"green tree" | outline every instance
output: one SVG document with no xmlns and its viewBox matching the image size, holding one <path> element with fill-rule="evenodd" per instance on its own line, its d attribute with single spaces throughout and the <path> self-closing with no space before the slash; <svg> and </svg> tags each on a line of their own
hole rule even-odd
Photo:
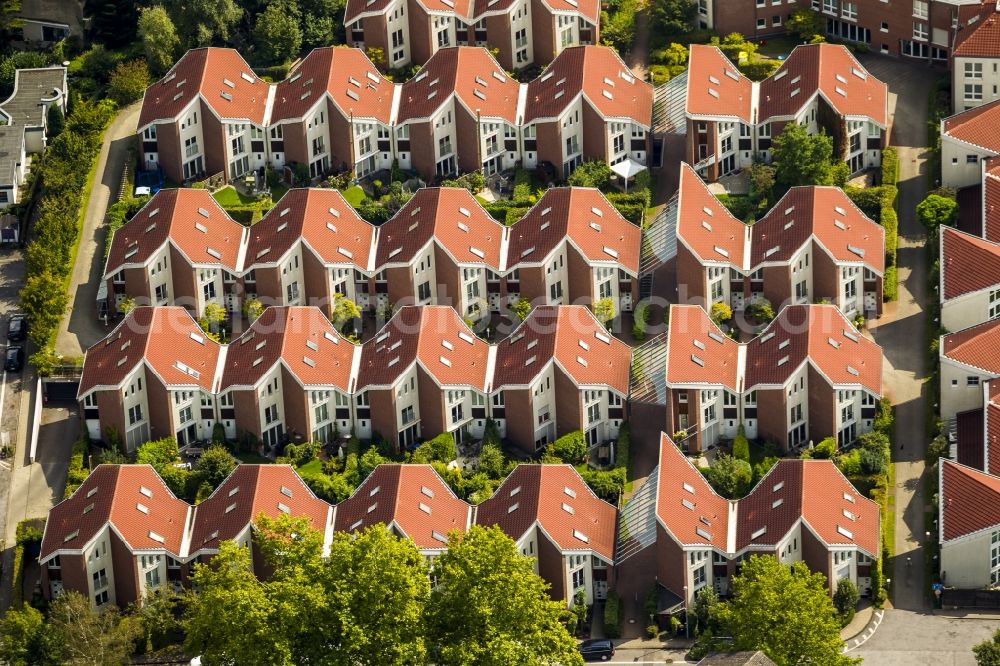
<svg viewBox="0 0 1000 666">
<path fill-rule="evenodd" d="M 833 143 L 831 137 L 823 133 L 811 136 L 802 125 L 793 122 L 788 124 L 780 135 L 773 140 L 772 162 L 775 167 L 775 184 L 784 191 L 793 186 L 808 185 L 828 185 L 832 183 L 831 163 L 833 156 Z"/>
<path fill-rule="evenodd" d="M 747 314 L 761 323 L 770 323 L 776 316 L 772 304 L 766 299 L 761 299 L 751 303 L 746 308 Z"/>
<path fill-rule="evenodd" d="M 733 457 L 740 460 L 750 463 L 750 456 L 749 441 L 745 435 L 744 426 L 741 424 L 738 428 L 736 437 L 734 438 L 733 445 Z"/>
<path fill-rule="evenodd" d="M 583 664 L 574 642 L 559 619 L 564 607 L 549 597 L 546 583 L 535 573 L 532 560 L 519 554 L 514 542 L 497 527 L 476 526 L 463 535 L 456 533 L 451 534 L 448 550 L 435 561 L 434 572 L 439 584 L 432 591 L 426 619 L 429 636 L 433 636 L 431 661 L 442 665 L 461 664 L 496 665 L 522 663 L 538 663 Z"/>
<path fill-rule="evenodd" d="M 243 313 L 252 324 L 263 312 L 265 308 L 259 299 L 255 298 L 251 298 L 244 301 L 242 308 Z"/>
<path fill-rule="evenodd" d="M 719 454 L 714 462 L 705 474 L 707 480 L 719 494 L 729 499 L 736 499 L 744 496 L 749 490 L 753 475 L 752 469 L 749 463 L 729 455 Z"/>
<path fill-rule="evenodd" d="M 221 326 L 227 317 L 227 312 L 225 308 L 217 302 L 210 301 L 205 304 L 202 317 L 198 319 L 199 326 L 212 338 L 218 340 L 218 332 Z"/>
<path fill-rule="evenodd" d="M 302 38 L 302 46 L 306 49 L 310 49 L 344 42 L 344 35 L 343 16 L 346 5 L 346 0 L 299 0 L 299 7 L 301 12 Z"/>
<path fill-rule="evenodd" d="M 587 443 L 581 431 L 573 431 L 557 439 L 548 446 L 547 453 L 556 457 L 565 463 L 575 465 L 581 464 L 586 460 L 587 450 Z"/>
<path fill-rule="evenodd" d="M 756 206 L 762 204 L 766 206 L 770 199 L 775 185 L 775 168 L 771 165 L 755 162 L 748 168 L 749 178 L 749 195 Z"/>
<path fill-rule="evenodd" d="M 253 32 L 253 39 L 263 61 L 272 64 L 283 64 L 298 54 L 302 44 L 302 32 L 300 26 L 300 11 L 296 0 L 270 0 L 266 8 L 257 18 Z"/>
<path fill-rule="evenodd" d="M 972 651 L 978 666 L 1000 666 L 1000 628 L 993 633 L 992 639 L 988 639 L 974 646 Z"/>
<path fill-rule="evenodd" d="M 357 319 L 361 318 L 361 311 L 356 303 L 340 293 L 335 293 L 333 302 L 331 306 L 331 321 L 335 327 L 340 331 Z"/>
<path fill-rule="evenodd" d="M 180 39 L 171 17 L 163 7 L 159 5 L 141 9 L 138 21 L 138 34 L 148 63 L 153 72 L 159 75 L 165 73 L 173 64 L 180 45 Z"/>
<path fill-rule="evenodd" d="M 53 340 L 68 305 L 68 297 L 63 280 L 48 271 L 29 276 L 20 292 L 20 302 L 22 311 L 26 314 L 31 322 L 29 337 L 33 343 L 40 347 L 48 346 Z"/>
<path fill-rule="evenodd" d="M 159 471 L 159 468 L 179 461 L 179 451 L 177 442 L 174 437 L 168 437 L 157 440 L 154 440 L 144 443 L 137 448 L 136 455 L 136 464 L 147 464 L 152 466 Z"/>
<path fill-rule="evenodd" d="M 171 643 L 174 635 L 180 628 L 177 612 L 182 600 L 181 596 L 168 586 L 161 586 L 145 596 L 141 603 L 133 604 L 128 611 L 139 620 L 146 652 L 162 649 Z"/>
<path fill-rule="evenodd" d="M 712 612 L 719 603 L 718 595 L 713 586 L 705 586 L 698 591 L 695 595 L 694 602 L 693 615 L 695 620 L 691 629 L 697 633 L 702 633 L 709 628 L 712 622 Z"/>
<path fill-rule="evenodd" d="M 207 482 L 213 489 L 219 486 L 236 467 L 237 461 L 224 446 L 216 444 L 208 447 L 198 459 L 195 465 L 195 473 L 199 475 L 202 481 Z"/>
<path fill-rule="evenodd" d="M 959 210 L 957 202 L 953 199 L 936 194 L 930 194 L 917 205 L 916 209 L 918 218 L 930 232 L 936 232 L 940 226 L 955 226 L 958 218 Z"/>
<path fill-rule="evenodd" d="M 531 311 L 531 303 L 525 297 L 519 297 L 511 306 L 511 310 L 518 320 L 523 321 L 527 318 Z"/>
<path fill-rule="evenodd" d="M 117 307 L 118 312 L 123 315 L 127 315 L 134 310 L 137 306 L 135 299 L 129 296 L 125 296 L 119 303 Z"/>
<path fill-rule="evenodd" d="M 600 160 L 593 160 L 582 163 L 574 169 L 567 180 L 567 184 L 571 186 L 590 187 L 602 189 L 607 187 L 610 182 L 613 173 L 607 162 Z"/>
<path fill-rule="evenodd" d="M 631 48 L 634 42 L 636 18 L 638 8 L 636 0 L 615 0 L 610 3 L 607 11 L 601 12 L 600 22 L 601 28 L 601 38 L 602 42 L 614 48 L 623 54 L 627 53 Z"/>
<path fill-rule="evenodd" d="M 65 126 L 65 120 L 62 108 L 59 104 L 52 104 L 48 106 L 47 115 L 47 136 L 50 141 L 61 134 Z"/>
<path fill-rule="evenodd" d="M 150 81 L 149 71 L 145 60 L 135 60 L 127 62 L 119 63 L 115 68 L 110 77 L 108 92 L 109 97 L 121 106 L 126 106 L 141 99 Z"/>
<path fill-rule="evenodd" d="M 651 26 L 657 35 L 675 36 L 681 36 L 689 31 L 697 13 L 697 5 L 686 0 L 664 0 L 650 3 L 649 10 Z"/>
<path fill-rule="evenodd" d="M 832 459 L 837 450 L 837 440 L 833 437 L 827 437 L 817 443 L 814 447 L 808 454 L 808 458 L 819 459 Z"/>
<path fill-rule="evenodd" d="M 733 599 L 718 605 L 713 613 L 714 619 L 724 626 L 733 640 L 733 647 L 738 650 L 761 650 L 779 666 L 792 666 L 804 663 L 823 664 L 829 666 L 849 666 L 861 662 L 842 654 L 843 642 L 840 638 L 840 628 L 831 599 L 825 587 L 825 577 L 819 573 L 812 573 L 803 562 L 795 562 L 789 567 L 772 556 L 753 556 L 742 564 L 741 572 L 732 578 Z"/>
<path fill-rule="evenodd" d="M 122 616 L 116 607 L 105 608 L 100 614 L 92 612 L 89 599 L 74 591 L 64 591 L 50 605 L 47 631 L 52 633 L 55 644 L 61 646 L 61 662 L 74 665 L 119 666 L 132 654 L 135 641 L 141 634 L 141 627 L 134 618 Z"/>
<path fill-rule="evenodd" d="M 804 8 L 800 8 L 793 12 L 789 18 L 785 21 L 785 27 L 786 31 L 795 35 L 804 42 L 812 44 L 817 36 L 822 37 L 826 29 L 826 20 L 817 12 Z"/>
<path fill-rule="evenodd" d="M 21 0 L 2 0 L 0 3 L 0 35 L 6 38 L 7 42 L 12 35 L 12 30 L 23 26 L 23 21 L 17 17 L 21 11 Z"/>
<path fill-rule="evenodd" d="M 711 305 L 710 312 L 710 317 L 714 323 L 718 325 L 731 319 L 733 315 L 732 308 L 727 304 L 723 302 L 716 302 Z"/>
<path fill-rule="evenodd" d="M 616 316 L 616 309 L 614 300 L 610 297 L 600 299 L 593 303 L 593 312 L 595 316 L 601 324 L 608 326 L 609 322 Z"/>
<path fill-rule="evenodd" d="M 365 54 L 372 63 L 377 66 L 384 65 L 386 61 L 384 48 L 376 47 L 369 47 L 365 49 Z"/>
<path fill-rule="evenodd" d="M 32 666 L 43 663 L 52 663 L 47 658 L 45 642 L 46 635 L 44 617 L 41 612 L 29 605 L 24 605 L 20 608 L 10 608 L 0 622 L 0 662 L 13 666 Z"/>
<path fill-rule="evenodd" d="M 453 434 L 449 432 L 445 432 L 440 434 L 434 438 L 421 444 L 413 452 L 410 462 L 415 463 L 429 463 L 436 460 L 447 463 L 455 459 L 456 455 L 456 448 Z"/>
<path fill-rule="evenodd" d="M 847 626 L 853 618 L 856 612 L 856 608 L 860 599 L 860 595 L 857 588 L 850 579 L 843 579 L 837 582 L 837 587 L 833 597 L 833 603 L 838 617 L 840 621 L 841 626 Z"/>
<path fill-rule="evenodd" d="M 243 9 L 233 0 L 171 0 L 170 7 L 174 21 L 180 34 L 185 35 L 188 47 L 209 46 L 216 42 L 227 43 L 230 38 L 230 32 L 243 15 Z"/>
<path fill-rule="evenodd" d="M 87 16 L 91 17 L 87 36 L 94 41 L 111 48 L 120 48 L 128 45 L 136 31 L 137 19 L 137 3 L 133 0 L 88 0 L 86 4 L 87 10 Z"/>
<path fill-rule="evenodd" d="M 56 367 L 61 361 L 61 357 L 56 354 L 51 346 L 47 346 L 42 348 L 30 355 L 28 360 L 31 366 L 34 367 L 39 376 L 46 377 L 51 376 Z"/>
</svg>

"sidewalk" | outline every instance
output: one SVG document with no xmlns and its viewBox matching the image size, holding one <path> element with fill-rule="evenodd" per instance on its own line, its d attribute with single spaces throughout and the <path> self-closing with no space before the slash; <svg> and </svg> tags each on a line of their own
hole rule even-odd
<svg viewBox="0 0 1000 666">
<path fill-rule="evenodd" d="M 14 455 L 10 460 L 12 467 L 7 505 L 0 508 L 5 513 L 5 533 L 0 535 L 0 540 L 4 547 L 0 564 L 0 613 L 5 613 L 10 604 L 11 598 L 12 574 L 17 523 L 25 517 L 20 497 L 31 477 L 31 465 L 29 459 L 29 445 L 28 436 L 35 400 L 42 399 L 35 391 L 37 380 L 34 372 L 29 368 L 24 372 L 22 384 L 23 390 L 20 402 Z"/>
<path fill-rule="evenodd" d="M 841 630 L 840 634 L 842 640 L 847 641 L 862 633 L 866 629 L 872 618 L 875 610 L 871 603 L 866 600 L 866 604 L 858 610 L 850 623 Z"/>
</svg>

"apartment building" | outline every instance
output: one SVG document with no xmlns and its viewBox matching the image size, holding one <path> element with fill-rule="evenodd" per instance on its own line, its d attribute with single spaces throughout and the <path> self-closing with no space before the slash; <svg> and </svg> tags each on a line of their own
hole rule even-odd
<svg viewBox="0 0 1000 666">
<path fill-rule="evenodd" d="M 631 311 L 638 300 L 638 279 L 641 229 L 624 218 L 596 188 L 549 188 L 540 199 L 509 231 L 509 245 L 504 288 L 509 303 L 523 297 L 533 303 L 589 305 L 601 299 L 611 298 L 617 312 Z"/>
<path fill-rule="evenodd" d="M 684 158 L 706 180 L 713 181 L 749 166 L 757 156 L 770 161 L 772 140 L 780 135 L 786 125 L 793 122 L 804 126 L 811 135 L 824 132 L 833 138 L 835 157 L 848 164 L 852 173 L 879 166 L 888 128 L 888 87 L 869 73 L 843 45 L 825 44 L 798 45 L 773 75 L 758 83 L 745 78 L 717 47 L 691 45 L 688 70 L 666 84 L 668 126 L 672 133 L 684 136 Z"/>
<path fill-rule="evenodd" d="M 941 302 L 941 326 L 948 331 L 960 331 L 1000 317 L 1000 245 L 951 227 L 944 226 L 939 229 L 940 264 L 939 291 Z"/>
<path fill-rule="evenodd" d="M 542 75 L 527 84 L 522 134 L 524 140 L 523 165 L 529 169 L 547 161 L 557 169 L 557 177 L 566 178 L 583 161 L 602 160 L 611 165 L 630 159 L 644 167 L 650 147 L 650 132 L 652 119 L 652 87 L 636 78 L 614 50 L 606 47 L 587 46 L 566 49 L 547 67 Z"/>
<path fill-rule="evenodd" d="M 962 589 L 975 589 L 994 588 L 1000 583 L 1000 508 L 1000 478 L 942 457 L 939 464 L 939 477 L 938 536 L 940 547 L 941 580 L 945 585 Z"/>
<path fill-rule="evenodd" d="M 1000 139 L 995 131 L 996 123 L 1000 121 L 1000 100 L 959 112 L 941 121 L 941 160 L 942 166 L 941 181 L 943 186 L 958 189 L 980 184 L 983 178 L 984 162 L 1000 155 Z"/>
<path fill-rule="evenodd" d="M 960 413 L 972 410 L 981 410 L 984 406 L 984 394 L 983 387 L 988 381 L 1000 378 L 1000 366 L 995 353 L 1000 343 L 1000 319 L 992 319 L 983 323 L 941 336 L 939 347 L 941 392 L 940 416 L 946 422 L 955 418 Z"/>
<path fill-rule="evenodd" d="M 146 89 L 136 131 L 142 139 L 142 162 L 146 170 L 161 169 L 165 176 L 178 183 L 202 178 L 221 172 L 226 179 L 234 179 L 267 164 L 267 148 L 265 141 L 268 113 L 273 103 L 274 88 L 255 74 L 238 52 L 232 49 L 209 47 L 189 50 L 160 81 Z"/>
<path fill-rule="evenodd" d="M 48 110 L 53 106 L 58 106 L 66 114 L 68 98 L 67 71 L 64 66 L 42 68 L 18 69 L 14 71 L 13 91 L 10 97 L 0 103 L 0 121 L 3 125 L 23 127 L 25 152 L 30 153 L 41 153 L 47 145 L 48 121 Z"/>
<path fill-rule="evenodd" d="M 1000 60 L 1000 52 L 997 48 L 1000 38 L 1000 24 L 997 20 L 997 5 L 995 1 L 958 6 L 958 28 L 954 35 L 954 47 L 951 54 L 952 100 L 954 114 L 1000 99 L 998 64 Z"/>
<path fill-rule="evenodd" d="M 523 464 L 516 467 L 490 498 L 476 507 L 476 523 L 482 525 L 496 525 L 515 541 L 520 554 L 534 558 L 535 572 L 548 582 L 551 597 L 572 607 L 581 591 L 586 605 L 606 599 L 609 587 L 612 583 L 617 522 L 617 508 L 597 497 L 572 466 Z"/>
<path fill-rule="evenodd" d="M 700 589 L 711 585 L 722 597 L 731 594 L 731 577 L 738 573 L 741 563 L 753 555 L 772 555 L 784 563 L 803 562 L 813 571 L 825 574 L 831 595 L 837 587 L 828 581 L 851 580 L 863 594 L 870 593 L 870 567 L 879 554 L 879 505 L 858 492 L 830 460 L 781 459 L 745 498 L 730 501 L 720 497 L 665 433 L 661 436 L 659 464 L 622 511 L 618 552 L 633 553 L 652 546 L 655 567 L 639 568 L 634 574 L 650 579 L 649 584 L 658 584 L 687 609 Z M 627 545 L 635 539 L 639 534 L 644 542 Z"/>
<path fill-rule="evenodd" d="M 129 453 L 147 441 L 173 436 L 181 442 L 210 437 L 216 419 L 214 413 L 205 419 L 195 399 L 214 392 L 218 364 L 223 347 L 205 335 L 186 309 L 179 307 L 136 307 L 105 339 L 88 348 L 78 393 L 81 416 L 89 437 L 95 440 L 119 438 Z"/>
<path fill-rule="evenodd" d="M 611 336 L 586 307 L 574 306 L 540 306 L 507 338 L 497 345 L 493 377 L 493 417 L 503 433 L 514 445 L 528 453 L 534 453 L 564 434 L 578 430 L 583 431 L 589 446 L 615 439 L 625 416 L 625 406 L 628 396 L 631 351 L 628 345 Z M 507 418 L 514 413 L 519 418 Z"/>
<path fill-rule="evenodd" d="M 92 608 L 99 611 L 114 605 L 123 608 L 142 599 L 154 590 L 168 585 L 177 592 L 188 586 L 193 564 L 205 562 L 218 551 L 221 541 L 234 541 L 251 549 L 253 570 L 263 578 L 270 570 L 252 539 L 252 521 L 262 513 L 274 519 L 284 514 L 309 518 L 312 527 L 324 535 L 324 551 L 328 550 L 333 528 L 333 507 L 316 497 L 289 465 L 239 465 L 209 498 L 194 508 L 174 495 L 150 465 L 98 465 L 74 494 L 51 509 L 45 527 L 40 556 L 42 591 L 47 600 L 66 590 L 75 590 L 90 599 Z"/>
<path fill-rule="evenodd" d="M 370 277 L 374 271 L 377 231 L 372 225 L 360 217 L 337 190 L 326 188 L 290 189 L 262 219 L 247 230 L 244 259 L 238 281 L 242 287 L 242 298 L 256 298 L 266 305 L 316 305 L 329 314 L 338 294 L 366 309 L 374 300 L 371 293 Z"/>
<path fill-rule="evenodd" d="M 736 312 L 763 298 L 779 308 L 785 304 L 807 304 L 822 299 L 835 304 L 847 317 L 880 315 L 882 308 L 882 293 L 885 262 L 885 241 L 882 226 L 866 217 L 838 187 L 792 187 L 759 221 L 749 226 L 733 217 L 718 201 L 690 165 L 682 164 L 679 188 L 667 208 L 669 224 L 676 230 L 676 276 L 682 302 L 703 304 L 706 309 L 715 303 L 726 303 Z"/>
<path fill-rule="evenodd" d="M 456 496 L 454 492 L 441 478 L 431 465 L 417 464 L 381 464 L 367 477 L 351 496 L 337 505 L 334 529 L 338 532 L 356 532 L 381 524 L 398 537 L 411 539 L 429 563 L 446 551 L 449 539 L 453 534 L 466 532 L 473 523 L 474 507 Z"/>
<path fill-rule="evenodd" d="M 138 305 L 178 305 L 187 308 L 197 317 L 201 317 L 208 302 L 224 306 L 230 313 L 238 313 L 240 305 L 236 277 L 241 271 L 249 230 L 230 218 L 206 189 L 168 189 L 161 190 L 129 221 L 116 231 L 110 245 L 102 279 L 105 284 L 98 297 L 106 299 L 107 309 L 115 313 L 126 299 L 131 299 Z"/>
<path fill-rule="evenodd" d="M 369 421 L 359 418 L 352 406 L 354 371 L 361 358 L 361 348 L 342 337 L 320 310 L 314 307 L 272 307 L 266 309 L 241 336 L 225 347 L 213 395 L 201 395 L 201 408 L 225 426 L 227 438 L 249 437 L 269 447 L 280 447 L 286 441 L 334 442 L 339 434 L 350 433 L 356 424 L 360 431 Z"/>
<path fill-rule="evenodd" d="M 452 45 L 436 52 L 413 79 L 395 85 L 380 75 L 365 55 L 357 49 L 327 48 L 313 50 L 284 81 L 270 85 L 255 77 L 236 51 L 218 48 L 193 49 L 184 55 L 164 78 L 146 89 L 137 132 L 142 138 L 143 162 L 146 170 L 160 169 L 170 180 L 185 182 L 219 174 L 228 181 L 268 166 L 278 169 L 295 164 L 308 164 L 311 178 L 350 169 L 360 178 L 391 167 L 393 161 L 431 181 L 474 170 L 490 175 L 520 164 L 529 169 L 548 161 L 565 177 L 583 160 L 600 159 L 613 164 L 630 159 L 644 167 L 649 149 L 648 133 L 652 115 L 652 86 L 634 78 L 614 50 L 598 45 L 565 48 L 538 80 L 522 84 L 511 78 L 485 48 Z"/>
<path fill-rule="evenodd" d="M 738 32 L 752 39 L 764 39 L 785 33 L 785 24 L 797 8 L 810 8 L 819 13 L 826 24 L 825 35 L 843 41 L 866 46 L 874 52 L 925 60 L 948 61 L 953 34 L 962 4 L 945 0 L 915 0 L 903 3 L 888 3 L 878 0 L 812 0 L 808 4 L 803 0 L 797 3 L 793 0 L 782 7 L 780 0 L 755 0 L 754 4 L 732 0 L 698 0 L 698 15 L 699 26 L 724 34 Z"/>
<path fill-rule="evenodd" d="M 385 54 L 384 67 L 392 68 L 425 63 L 442 49 L 451 46 L 486 46 L 496 50 L 498 60 L 506 70 L 518 70 L 533 64 L 544 66 L 567 47 L 599 43 L 600 4 L 594 0 L 575 2 L 568 0 L 504 0 L 451 2 L 443 0 L 377 0 L 362 4 L 361 0 L 351 0 L 347 4 L 344 19 L 350 44 L 358 49 L 380 48 Z"/>
<path fill-rule="evenodd" d="M 449 305 L 466 318 L 476 322 L 501 308 L 501 275 L 506 265 L 509 229 L 490 216 L 467 190 L 460 188 L 421 188 L 390 220 L 379 228 L 376 255 L 376 307 L 415 305 Z"/>
<path fill-rule="evenodd" d="M 360 178 L 391 167 L 394 153 L 391 141 L 391 125 L 397 87 L 378 71 L 362 50 L 322 46 L 313 50 L 274 87 L 266 138 L 271 165 L 276 168 L 293 163 L 308 164 L 310 177 L 317 177 L 332 170 L 352 170 Z"/>
</svg>

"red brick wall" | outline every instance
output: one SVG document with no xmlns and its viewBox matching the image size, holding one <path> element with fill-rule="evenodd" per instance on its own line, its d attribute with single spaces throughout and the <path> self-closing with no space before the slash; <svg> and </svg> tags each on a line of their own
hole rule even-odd
<svg viewBox="0 0 1000 666">
<path fill-rule="evenodd" d="M 235 422 L 237 430 L 253 435 L 256 439 L 261 440 L 262 432 L 258 399 L 256 391 L 252 390 L 236 390 L 232 392 L 234 404 Z"/>
<path fill-rule="evenodd" d="M 113 530 L 109 530 L 109 537 L 111 545 L 112 566 L 114 574 L 115 591 L 117 604 L 123 608 L 138 600 L 139 594 L 138 572 L 135 558 L 128 546 L 121 540 Z"/>
<path fill-rule="evenodd" d="M 175 304 L 183 305 L 189 310 L 193 312 L 197 301 L 197 277 L 196 272 L 172 244 L 169 249 L 170 257 L 172 295 Z"/>
<path fill-rule="evenodd" d="M 531 0 L 531 8 L 532 42 L 534 57 L 534 63 L 541 66 L 549 64 L 555 57 L 556 40 L 555 29 L 555 19 L 548 7 L 542 0 Z"/>
<path fill-rule="evenodd" d="M 385 269 L 388 287 L 388 296 L 390 301 L 396 308 L 406 305 L 413 304 L 415 300 L 416 286 L 413 275 L 413 268 L 406 266 Z"/>
<path fill-rule="evenodd" d="M 354 161 L 353 150 L 353 135 L 350 122 L 332 102 L 329 98 L 327 98 L 326 111 L 328 117 L 330 161 L 332 167 L 353 168 Z"/>
<path fill-rule="evenodd" d="M 330 275 L 329 271 L 319 258 L 312 251 L 303 249 L 302 255 L 303 277 L 303 292 L 305 304 L 319 306 L 329 317 L 330 309 L 330 304 L 332 300 Z"/>
<path fill-rule="evenodd" d="M 199 115 L 202 128 L 203 149 L 206 173 L 210 176 L 220 172 L 224 174 L 224 179 L 228 181 L 228 169 L 226 163 L 226 134 L 221 122 L 217 119 L 206 103 L 202 101 L 200 105 L 201 109 Z"/>
<path fill-rule="evenodd" d="M 166 177 L 178 183 L 183 182 L 183 150 L 180 139 L 178 122 L 156 124 L 157 136 L 157 148 L 159 165 L 163 170 Z"/>
<path fill-rule="evenodd" d="M 172 417 L 172 402 L 170 393 L 154 373 L 146 371 L 144 381 L 149 413 L 148 417 L 150 426 L 150 438 L 153 440 L 175 435 Z M 191 410 L 195 410 L 198 408 L 196 404 Z"/>
<path fill-rule="evenodd" d="M 487 36 L 490 47 L 497 48 L 499 52 L 496 57 L 500 65 L 507 71 L 513 71 L 518 68 L 514 61 L 512 32 L 510 23 L 511 13 L 485 17 Z"/>
<path fill-rule="evenodd" d="M 387 439 L 394 447 L 398 445 L 396 423 L 397 425 L 396 407 L 393 389 L 368 390 L 370 403 L 373 435 L 376 433 Z"/>
<path fill-rule="evenodd" d="M 768 299 L 774 307 L 774 311 L 778 312 L 782 306 L 791 301 L 793 291 L 791 271 L 791 266 L 764 267 L 763 272 L 764 297 Z"/>
<path fill-rule="evenodd" d="M 309 164 L 309 156 L 306 135 L 306 121 L 288 123 L 283 125 L 283 135 L 285 165 L 295 162 Z"/>
<path fill-rule="evenodd" d="M 675 263 L 676 269 L 676 281 L 678 292 L 678 302 L 688 304 L 697 304 L 703 307 L 707 304 L 706 270 L 697 257 L 682 243 L 678 241 L 676 259 Z"/>
<path fill-rule="evenodd" d="M 282 365 L 281 370 L 281 381 L 285 431 L 293 441 L 299 436 L 303 442 L 311 438 L 310 416 L 309 411 L 311 407 L 306 390 L 302 388 L 287 369 Z"/>
<path fill-rule="evenodd" d="M 531 391 L 526 389 L 504 390 L 506 422 L 506 434 L 512 445 L 528 453 L 534 453 L 534 421 L 535 417 Z"/>
<path fill-rule="evenodd" d="M 384 15 L 378 15 L 362 19 L 362 26 L 364 34 L 364 45 L 366 49 L 371 48 L 380 48 L 384 50 L 386 62 L 390 56 L 388 45 L 388 32 L 387 23 Z M 380 70 L 385 70 L 388 64 L 387 62 L 376 63 Z M 410 7 L 407 7 L 407 11 L 410 12 Z"/>
<path fill-rule="evenodd" d="M 561 178 L 561 169 L 563 164 L 561 130 L 558 121 L 536 123 L 537 146 L 538 150 L 537 158 L 538 162 L 549 161 L 556 167 L 557 178 Z M 527 104 L 532 104 L 530 99 Z"/>
<path fill-rule="evenodd" d="M 837 405 L 836 404 L 836 392 L 818 372 L 810 365 L 808 369 L 808 380 L 809 436 L 815 444 L 829 436 L 836 436 L 835 427 Z"/>
<path fill-rule="evenodd" d="M 475 171 L 481 168 L 481 162 L 479 158 L 479 144 L 478 140 L 479 134 L 476 117 L 467 113 L 461 105 L 456 103 L 455 110 L 456 133 L 455 138 L 456 145 L 454 147 L 457 152 L 458 169 L 462 172 L 468 172 Z"/>
<path fill-rule="evenodd" d="M 437 385 L 430 375 L 418 366 L 417 371 L 417 378 L 418 400 L 421 424 L 421 435 L 428 440 L 447 430 L 446 401 L 445 390 Z"/>
<path fill-rule="evenodd" d="M 409 32 L 411 63 L 416 64 L 423 64 L 432 56 L 432 19 L 417 0 L 410 0 L 407 5 L 407 13 L 409 24 Z"/>
<path fill-rule="evenodd" d="M 519 271 L 520 296 L 530 301 L 535 305 L 539 305 L 545 303 L 548 295 L 545 284 L 545 269 L 541 266 L 536 267 L 520 268 Z"/>
<path fill-rule="evenodd" d="M 607 161 L 609 153 L 607 143 L 606 126 L 604 120 L 589 103 L 584 100 L 581 105 L 583 110 L 581 115 L 583 126 L 582 137 L 584 161 L 596 160 Z"/>
<path fill-rule="evenodd" d="M 281 288 L 280 271 L 280 267 L 276 267 L 255 268 L 254 271 L 256 282 L 256 292 L 259 300 L 266 306 L 283 304 L 285 299 L 285 295 Z"/>
<path fill-rule="evenodd" d="M 87 575 L 86 560 L 83 555 L 76 555 L 64 554 L 59 556 L 61 576 L 64 590 L 72 590 L 78 592 L 86 598 L 90 598 L 89 580 Z M 49 585 L 43 580 L 43 593 L 47 598 L 51 598 Z M 43 565 L 43 569 L 48 568 Z"/>
<path fill-rule="evenodd" d="M 410 123 L 410 145 L 411 165 L 424 179 L 433 180 L 436 176 L 437 147 L 435 144 L 432 124 L 428 122 Z"/>
<path fill-rule="evenodd" d="M 813 262 L 813 292 L 810 296 L 810 300 L 814 301 L 821 298 L 829 298 L 832 302 L 837 302 L 839 287 L 839 278 L 840 268 L 826 252 L 813 243 L 813 249 L 811 253 Z"/>
<path fill-rule="evenodd" d="M 584 257 L 579 254 L 573 247 L 567 244 L 566 256 L 567 262 L 567 288 L 569 303 L 590 305 L 597 299 L 594 290 L 594 283 L 591 268 Z"/>
<path fill-rule="evenodd" d="M 125 294 L 135 299 L 137 305 L 152 305 L 152 295 L 148 279 L 148 274 L 146 268 L 128 268 L 124 269 L 125 285 Z M 113 285 L 109 280 L 109 293 L 114 295 L 114 289 Z"/>
<path fill-rule="evenodd" d="M 667 532 L 662 525 L 657 524 L 656 552 L 657 576 L 658 581 L 679 597 L 683 597 L 686 581 L 687 563 L 685 554 L 682 549 Z"/>
<path fill-rule="evenodd" d="M 557 367 L 553 367 L 554 380 L 553 385 L 555 392 L 554 406 L 556 413 L 556 424 L 557 436 L 561 436 L 574 431 L 582 429 L 584 419 L 582 415 L 582 397 L 581 392 L 572 379 Z"/>
<path fill-rule="evenodd" d="M 457 309 L 461 307 L 462 292 L 461 277 L 461 269 L 452 259 L 450 255 L 435 244 L 434 251 L 435 274 L 437 285 L 432 285 L 432 289 L 436 291 L 438 305 L 446 305 Z M 464 312 L 459 311 L 460 315 L 465 316 Z"/>
<path fill-rule="evenodd" d="M 550 584 L 549 594 L 554 600 L 561 601 L 566 600 L 565 567 L 565 562 L 561 552 L 544 534 L 541 530 L 537 530 L 538 562 L 539 575 Z"/>
<path fill-rule="evenodd" d="M 787 420 L 785 396 L 783 388 L 775 390 L 757 390 L 758 439 L 777 441 L 782 450 L 787 452 Z"/>
<path fill-rule="evenodd" d="M 829 581 L 832 571 L 830 554 L 824 545 L 803 525 L 801 531 L 802 558 L 811 571 L 823 573 L 827 580 L 827 586 L 829 589 Z"/>
<path fill-rule="evenodd" d="M 125 429 L 125 414 L 122 396 L 120 390 L 102 390 L 96 392 L 102 438 L 109 427 L 114 429 L 124 442 Z M 81 406 L 81 415 L 83 413 Z"/>
</svg>

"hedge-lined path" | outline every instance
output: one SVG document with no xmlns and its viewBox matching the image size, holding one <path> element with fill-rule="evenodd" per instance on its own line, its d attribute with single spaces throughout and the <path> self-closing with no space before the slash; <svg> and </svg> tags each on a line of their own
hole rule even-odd
<svg viewBox="0 0 1000 666">
<path fill-rule="evenodd" d="M 79 357 L 90 346 L 104 337 L 109 330 L 98 320 L 96 301 L 98 288 L 104 267 L 103 247 L 106 232 L 103 224 L 112 196 L 117 196 L 121 181 L 122 170 L 128 158 L 128 149 L 134 140 L 141 103 L 136 103 L 120 111 L 105 132 L 96 170 L 88 201 L 79 244 L 69 286 L 70 306 L 59 328 L 55 348 L 57 354 L 67 357 Z"/>
</svg>

